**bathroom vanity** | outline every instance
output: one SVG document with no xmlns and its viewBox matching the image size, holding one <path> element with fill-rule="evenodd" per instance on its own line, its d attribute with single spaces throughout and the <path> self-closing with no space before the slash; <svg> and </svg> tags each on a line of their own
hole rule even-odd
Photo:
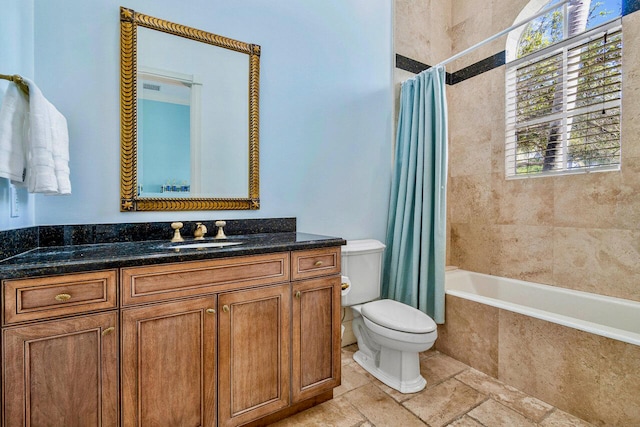
<svg viewBox="0 0 640 427">
<path fill-rule="evenodd" d="M 3 426 L 32 425 L 97 426 L 133 425 L 210 426 L 264 425 L 329 399 L 340 382 L 340 246 L 345 243 L 342 239 L 293 232 L 231 236 L 229 240 L 241 243 L 233 246 L 186 248 L 164 241 L 114 243 L 39 248 L 0 262 L 2 282 L 2 364 Z"/>
</svg>

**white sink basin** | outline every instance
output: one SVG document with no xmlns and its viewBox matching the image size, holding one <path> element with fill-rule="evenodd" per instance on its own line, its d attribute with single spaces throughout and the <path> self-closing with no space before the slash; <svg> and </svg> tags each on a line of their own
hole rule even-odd
<svg viewBox="0 0 640 427">
<path fill-rule="evenodd" d="M 171 246 L 171 249 L 189 249 L 206 248 L 210 248 L 223 247 L 237 245 L 242 244 L 242 242 L 203 242 L 199 243 L 195 243 L 179 245 Z"/>
</svg>

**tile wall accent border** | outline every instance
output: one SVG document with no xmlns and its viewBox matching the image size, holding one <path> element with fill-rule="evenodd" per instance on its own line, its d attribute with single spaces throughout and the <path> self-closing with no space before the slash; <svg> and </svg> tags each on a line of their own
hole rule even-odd
<svg viewBox="0 0 640 427">
<path fill-rule="evenodd" d="M 452 73 L 446 73 L 446 81 L 447 85 L 454 85 L 463 81 L 499 67 L 506 63 L 506 52 L 502 51 L 466 67 Z M 417 74 L 432 67 L 431 65 L 425 64 L 396 53 L 396 62 L 395 66 L 400 69 Z M 622 17 L 640 10 L 640 0 L 623 0 L 622 9 Z"/>
<path fill-rule="evenodd" d="M 503 51 L 484 59 L 453 73 L 446 72 L 446 85 L 453 85 L 491 70 L 505 64 L 506 53 Z M 431 65 L 425 64 L 403 56 L 396 53 L 396 68 L 417 74 L 432 67 Z"/>
<path fill-rule="evenodd" d="M 417 74 L 431 67 L 431 66 L 423 63 L 404 56 L 396 53 L 395 60 L 395 66 L 400 69 Z"/>
<path fill-rule="evenodd" d="M 447 84 L 454 85 L 463 81 L 499 67 L 506 63 L 506 51 L 502 51 L 500 52 L 457 71 L 453 73 L 447 73 Z"/>
<path fill-rule="evenodd" d="M 640 0 L 623 0 L 622 9 L 622 15 L 625 16 L 629 14 L 637 11 L 640 10 Z"/>
</svg>

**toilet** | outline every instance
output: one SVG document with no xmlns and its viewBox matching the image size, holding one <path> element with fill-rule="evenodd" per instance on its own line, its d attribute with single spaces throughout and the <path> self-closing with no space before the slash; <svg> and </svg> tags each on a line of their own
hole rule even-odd
<svg viewBox="0 0 640 427">
<path fill-rule="evenodd" d="M 343 280 L 350 283 L 348 292 L 343 292 L 342 305 L 352 309 L 354 317 L 352 324 L 359 350 L 352 356 L 356 362 L 375 377 L 387 385 L 403 393 L 415 393 L 425 388 L 427 382 L 420 374 L 419 353 L 432 347 L 437 337 L 437 327 L 434 321 L 426 314 L 408 305 L 389 299 L 379 299 L 381 290 L 382 256 L 386 245 L 376 240 L 352 240 L 342 247 L 342 270 Z"/>
</svg>

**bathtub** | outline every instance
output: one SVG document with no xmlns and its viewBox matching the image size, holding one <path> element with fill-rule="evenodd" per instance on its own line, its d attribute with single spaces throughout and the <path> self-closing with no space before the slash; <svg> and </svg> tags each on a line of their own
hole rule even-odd
<svg viewBox="0 0 640 427">
<path fill-rule="evenodd" d="M 514 279 L 505 278 L 457 269 L 446 271 L 445 285 L 447 294 L 569 327 L 632 344 L 640 346 L 640 302 L 605 296 Z"/>
<path fill-rule="evenodd" d="M 445 323 L 438 326 L 438 338 L 435 349 L 528 394 L 598 426 L 640 426 L 640 302 L 604 296 L 540 284 L 488 275 L 458 269 L 445 272 Z"/>
</svg>

